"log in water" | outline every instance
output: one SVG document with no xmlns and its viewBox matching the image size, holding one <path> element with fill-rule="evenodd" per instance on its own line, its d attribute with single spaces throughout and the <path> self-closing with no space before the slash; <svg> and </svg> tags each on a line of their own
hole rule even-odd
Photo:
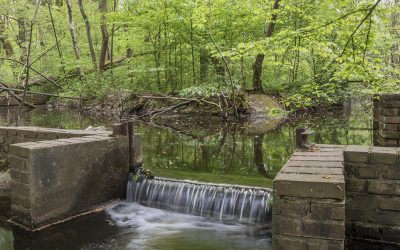
<svg viewBox="0 0 400 250">
<path fill-rule="evenodd" d="M 246 187 L 244 186 L 229 186 L 203 183 L 180 181 L 168 179 L 163 179 L 145 180 L 138 182 L 131 179 L 128 184 L 127 189 L 127 198 L 128 202 L 135 202 L 150 207 L 164 209 L 184 213 L 214 218 L 221 221 L 238 221 L 242 223 L 267 223 L 271 221 L 271 207 L 272 195 L 270 190 L 266 189 Z"/>
</svg>

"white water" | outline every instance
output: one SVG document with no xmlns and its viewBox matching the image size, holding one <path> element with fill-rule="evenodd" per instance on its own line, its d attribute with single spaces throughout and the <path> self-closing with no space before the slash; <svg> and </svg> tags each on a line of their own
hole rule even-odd
<svg viewBox="0 0 400 250">
<path fill-rule="evenodd" d="M 129 242 L 123 247 L 126 249 L 269 249 L 270 245 L 270 239 L 266 237 L 271 233 L 269 227 L 251 226 L 235 223 L 228 224 L 214 221 L 208 218 L 179 213 L 153 208 L 145 207 L 136 203 L 126 202 L 122 202 L 108 209 L 107 212 L 116 226 L 123 228 L 125 233 L 129 236 Z"/>
<path fill-rule="evenodd" d="M 155 179 L 157 180 L 145 180 L 141 182 L 137 182 L 130 180 L 127 187 L 127 201 L 132 202 L 136 202 L 145 206 L 189 214 L 198 215 L 221 221 L 238 221 L 242 223 L 251 223 L 264 224 L 270 222 L 271 218 L 271 212 L 270 203 L 272 198 L 269 190 L 236 186 L 226 186 L 170 180 Z"/>
</svg>

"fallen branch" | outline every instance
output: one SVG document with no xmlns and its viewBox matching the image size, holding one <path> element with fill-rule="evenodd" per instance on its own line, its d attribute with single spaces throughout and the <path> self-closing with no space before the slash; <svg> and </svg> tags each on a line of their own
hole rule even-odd
<svg viewBox="0 0 400 250">
<path fill-rule="evenodd" d="M 30 69 L 31 70 L 46 80 L 50 82 L 56 86 L 59 87 L 61 87 L 61 85 L 60 85 L 53 80 L 48 77 L 47 77 L 35 69 L 31 66 L 28 65 Z M 21 65 L 25 66 L 25 64 L 17 60 L 10 58 L 0 57 L 0 60 L 4 60 L 9 61 L 20 64 Z"/>
<path fill-rule="evenodd" d="M 164 109 L 161 109 L 153 111 L 144 115 L 137 117 L 140 118 L 140 119 L 143 118 L 150 116 L 152 117 L 150 118 L 154 118 L 156 115 L 168 112 L 181 107 L 184 106 L 191 104 L 195 102 L 194 100 L 190 100 L 188 101 L 187 101 L 171 106 Z"/>
<path fill-rule="evenodd" d="M 35 108 L 37 107 L 32 104 L 25 101 L 10 90 L 9 91 L 9 87 L 5 84 L 1 82 L 0 83 L 0 87 L 4 87 L 1 89 L 3 89 L 9 93 L 7 94 L 9 94 L 20 103 L 22 103 L 27 106 L 31 108 Z M 24 92 L 23 90 L 20 92 Z"/>
<path fill-rule="evenodd" d="M 216 103 L 202 99 L 188 98 L 179 97 L 167 96 L 139 96 L 143 98 L 154 99 L 166 99 L 177 100 L 188 101 L 192 101 L 201 103 L 205 103 L 216 106 L 216 107 L 220 108 L 220 105 Z"/>
<path fill-rule="evenodd" d="M 31 91 L 27 91 L 26 93 L 35 95 L 39 95 L 51 97 L 63 98 L 66 99 L 83 100 L 89 100 L 87 99 L 86 99 L 78 97 L 62 96 L 54 94 L 44 93 Z M 14 92 L 18 92 L 20 93 L 24 92 L 24 90 L 0 86 L 0 90 L 10 91 Z"/>
</svg>

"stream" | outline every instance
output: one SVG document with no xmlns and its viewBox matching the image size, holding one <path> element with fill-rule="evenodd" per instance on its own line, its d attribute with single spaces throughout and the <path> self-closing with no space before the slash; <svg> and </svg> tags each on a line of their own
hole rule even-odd
<svg viewBox="0 0 400 250">
<path fill-rule="evenodd" d="M 179 122 L 164 124 L 153 124 L 137 123 L 135 129 L 142 137 L 144 167 L 152 170 L 154 175 L 177 179 L 187 179 L 204 182 L 223 183 L 267 187 L 271 187 L 273 178 L 294 151 L 294 133 L 296 127 L 307 127 L 316 131 L 310 140 L 316 143 L 371 145 L 373 140 L 371 112 L 370 104 L 356 100 L 346 102 L 343 107 L 337 110 L 306 116 L 297 121 L 278 125 L 265 124 L 266 130 L 254 130 L 246 124 L 235 123 L 231 124 L 213 123 L 206 119 L 194 121 L 188 118 L 185 122 Z M 219 222 L 208 218 L 145 207 L 139 204 L 124 201 L 114 205 L 103 212 L 83 218 L 33 234 L 26 233 L 6 226 L 0 226 L 0 250 L 14 249 L 272 249 L 270 225 L 242 224 L 235 222 Z M 19 118 L 19 125 L 75 129 L 84 129 L 88 127 L 104 126 L 108 128 L 117 121 L 111 119 L 93 118 L 68 109 L 58 110 L 42 107 L 33 111 L 25 112 Z M 17 109 L 0 109 L 0 126 L 15 125 Z"/>
</svg>

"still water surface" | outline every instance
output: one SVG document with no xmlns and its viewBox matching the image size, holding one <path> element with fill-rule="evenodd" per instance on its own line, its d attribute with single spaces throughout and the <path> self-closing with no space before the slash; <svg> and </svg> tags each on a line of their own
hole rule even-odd
<svg viewBox="0 0 400 250">
<path fill-rule="evenodd" d="M 312 141 L 317 143 L 338 144 L 357 144 L 368 145 L 372 144 L 370 105 L 364 102 L 348 102 L 343 109 L 304 117 L 295 122 L 285 123 L 278 126 L 269 124 L 264 126 L 275 129 L 255 130 L 245 124 L 233 124 L 211 123 L 207 121 L 191 121 L 163 124 L 137 124 L 136 130 L 142 134 L 144 167 L 152 169 L 154 174 L 169 177 L 214 182 L 232 183 L 259 186 L 270 186 L 273 178 L 293 152 L 295 127 L 305 126 L 316 131 Z M 262 226 L 218 223 L 205 218 L 143 207 L 137 204 L 122 202 L 102 213 L 81 219 L 32 235 L 5 227 L 0 228 L 0 249 L 270 249 L 270 230 L 269 225 Z M 36 126 L 75 129 L 100 126 L 109 127 L 115 120 L 91 118 L 70 110 L 51 110 L 42 108 L 22 114 L 18 124 Z M 0 114 L 0 125 L 14 125 L 16 120 L 16 112 L 12 109 L 1 109 Z"/>
</svg>

